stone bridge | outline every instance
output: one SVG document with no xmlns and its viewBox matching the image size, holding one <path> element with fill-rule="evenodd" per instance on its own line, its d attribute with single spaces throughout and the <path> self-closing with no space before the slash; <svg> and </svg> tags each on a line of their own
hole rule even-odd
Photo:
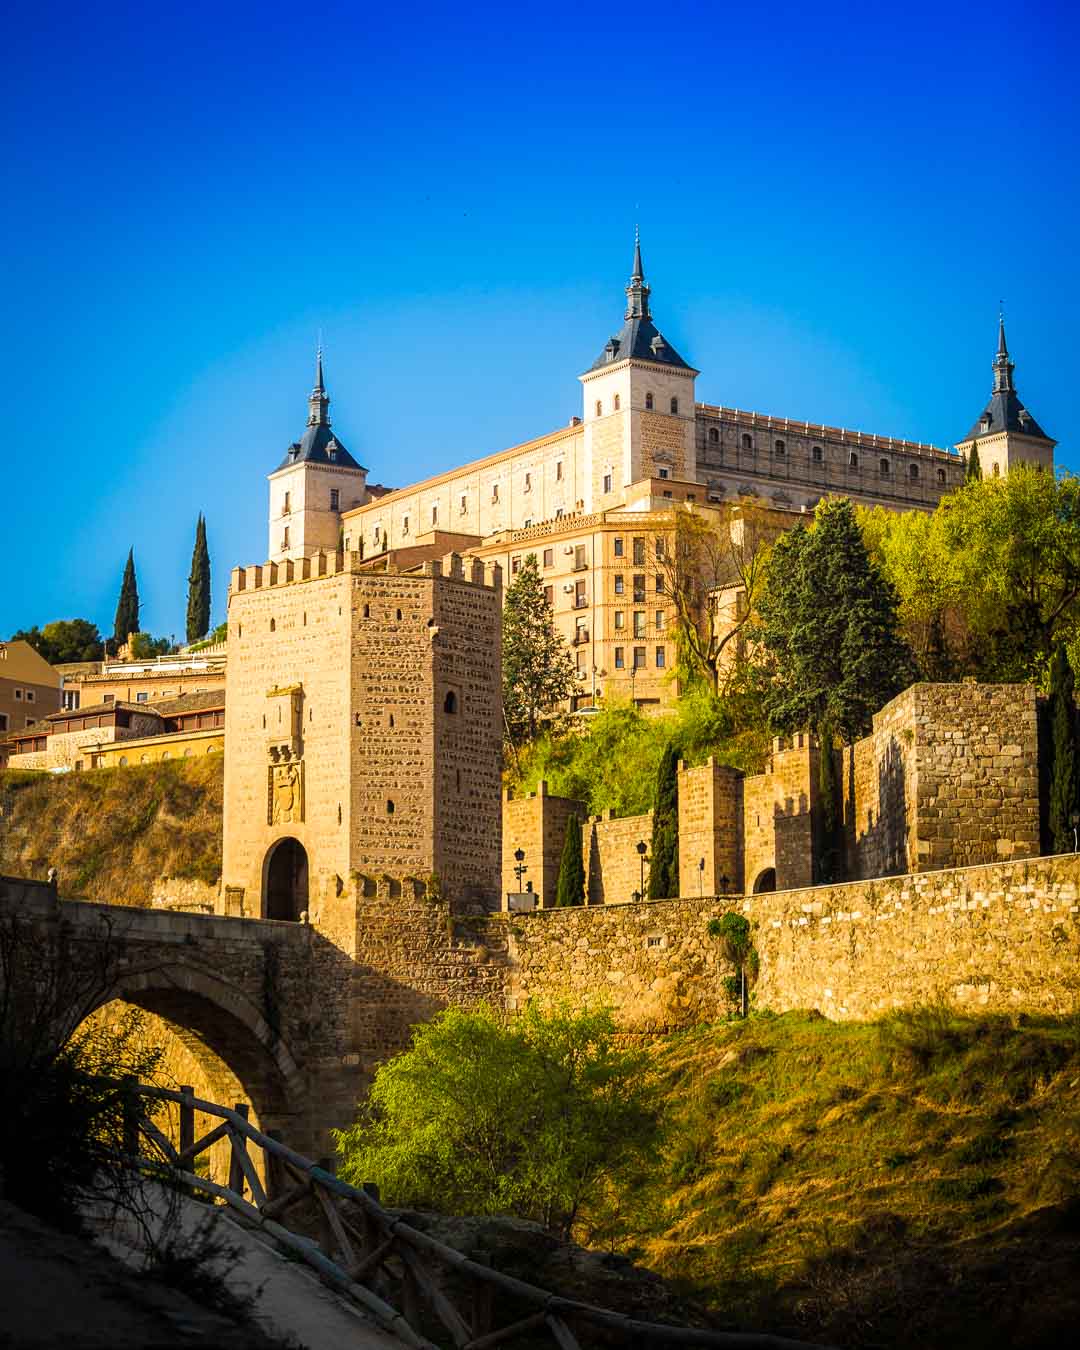
<svg viewBox="0 0 1080 1350">
<path fill-rule="evenodd" d="M 457 929 L 446 904 L 401 896 L 401 887 L 360 881 L 346 898 L 357 914 L 360 945 L 306 923 L 145 909 L 61 899 L 50 885 L 0 876 L 0 952 L 8 953 L 0 969 L 0 985 L 11 978 L 10 941 L 31 955 L 30 984 L 44 978 L 64 1008 L 61 1031 L 65 1035 L 97 1009 L 117 999 L 162 1018 L 199 1064 L 217 1101 L 248 1100 L 262 1129 L 279 1128 L 290 1145 L 317 1157 L 328 1150 L 330 1129 L 349 1123 L 377 1062 L 408 1044 L 409 1029 L 451 1002 L 503 1001 L 505 986 L 505 944 L 487 932 L 483 942 L 467 926 Z"/>
</svg>

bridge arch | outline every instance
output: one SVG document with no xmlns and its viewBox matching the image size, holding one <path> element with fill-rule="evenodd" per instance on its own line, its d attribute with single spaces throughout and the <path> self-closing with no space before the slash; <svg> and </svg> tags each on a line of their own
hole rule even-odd
<svg viewBox="0 0 1080 1350">
<path fill-rule="evenodd" d="M 290 1049 L 252 1000 L 213 972 L 182 963 L 122 971 L 92 1011 L 98 1012 L 118 1000 L 160 1018 L 192 1057 L 217 1091 L 250 1103 L 262 1129 L 283 1128 L 287 1138 L 296 1138 L 305 1104 L 305 1078 Z"/>
</svg>

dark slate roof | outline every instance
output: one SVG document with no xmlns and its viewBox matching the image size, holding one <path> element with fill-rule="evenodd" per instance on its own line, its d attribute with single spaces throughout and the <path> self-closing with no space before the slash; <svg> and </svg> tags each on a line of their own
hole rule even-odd
<svg viewBox="0 0 1080 1350">
<path fill-rule="evenodd" d="M 650 318 L 635 317 L 626 320 L 622 329 L 607 345 L 589 370 L 595 371 L 628 359 L 634 359 L 688 370 L 693 369 L 662 337 Z M 618 344 L 613 351 L 613 344 Z"/>
<path fill-rule="evenodd" d="M 325 421 L 317 424 L 307 426 L 302 439 L 289 447 L 282 461 L 274 472 L 299 462 L 309 462 L 364 470 L 335 436 L 330 426 Z M 332 443 L 336 451 L 336 457 L 332 461 L 328 453 Z"/>
<path fill-rule="evenodd" d="M 1024 406 L 1014 389 L 994 391 L 984 411 L 965 439 L 970 440 L 1004 431 L 1009 431 L 1044 439 L 1051 439 L 1041 428 Z M 989 426 L 984 425 L 984 418 L 989 415 Z"/>
</svg>

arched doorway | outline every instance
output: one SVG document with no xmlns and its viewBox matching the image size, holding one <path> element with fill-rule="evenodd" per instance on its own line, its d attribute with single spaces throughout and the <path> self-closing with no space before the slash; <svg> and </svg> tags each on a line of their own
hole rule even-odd
<svg viewBox="0 0 1080 1350">
<path fill-rule="evenodd" d="M 299 841 L 290 837 L 278 841 L 269 851 L 265 868 L 264 901 L 264 917 L 272 920 L 297 921 L 308 908 L 308 863 L 306 851 Z"/>
<path fill-rule="evenodd" d="M 756 894 L 761 893 L 772 892 L 776 890 L 776 875 L 775 868 L 770 867 L 763 870 L 758 876 L 754 882 L 752 892 Z"/>
</svg>

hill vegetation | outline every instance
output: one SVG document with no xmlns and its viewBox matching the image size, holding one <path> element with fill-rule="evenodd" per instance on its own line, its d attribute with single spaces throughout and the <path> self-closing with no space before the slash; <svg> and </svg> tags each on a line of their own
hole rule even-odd
<svg viewBox="0 0 1080 1350">
<path fill-rule="evenodd" d="M 134 905 L 148 905 L 155 880 L 162 877 L 189 878 L 213 884 L 221 874 L 223 764 L 221 755 L 58 775 L 14 770 L 0 770 L 0 872 L 44 880 L 50 866 L 58 869 L 61 894 L 98 901 Z"/>
</svg>

